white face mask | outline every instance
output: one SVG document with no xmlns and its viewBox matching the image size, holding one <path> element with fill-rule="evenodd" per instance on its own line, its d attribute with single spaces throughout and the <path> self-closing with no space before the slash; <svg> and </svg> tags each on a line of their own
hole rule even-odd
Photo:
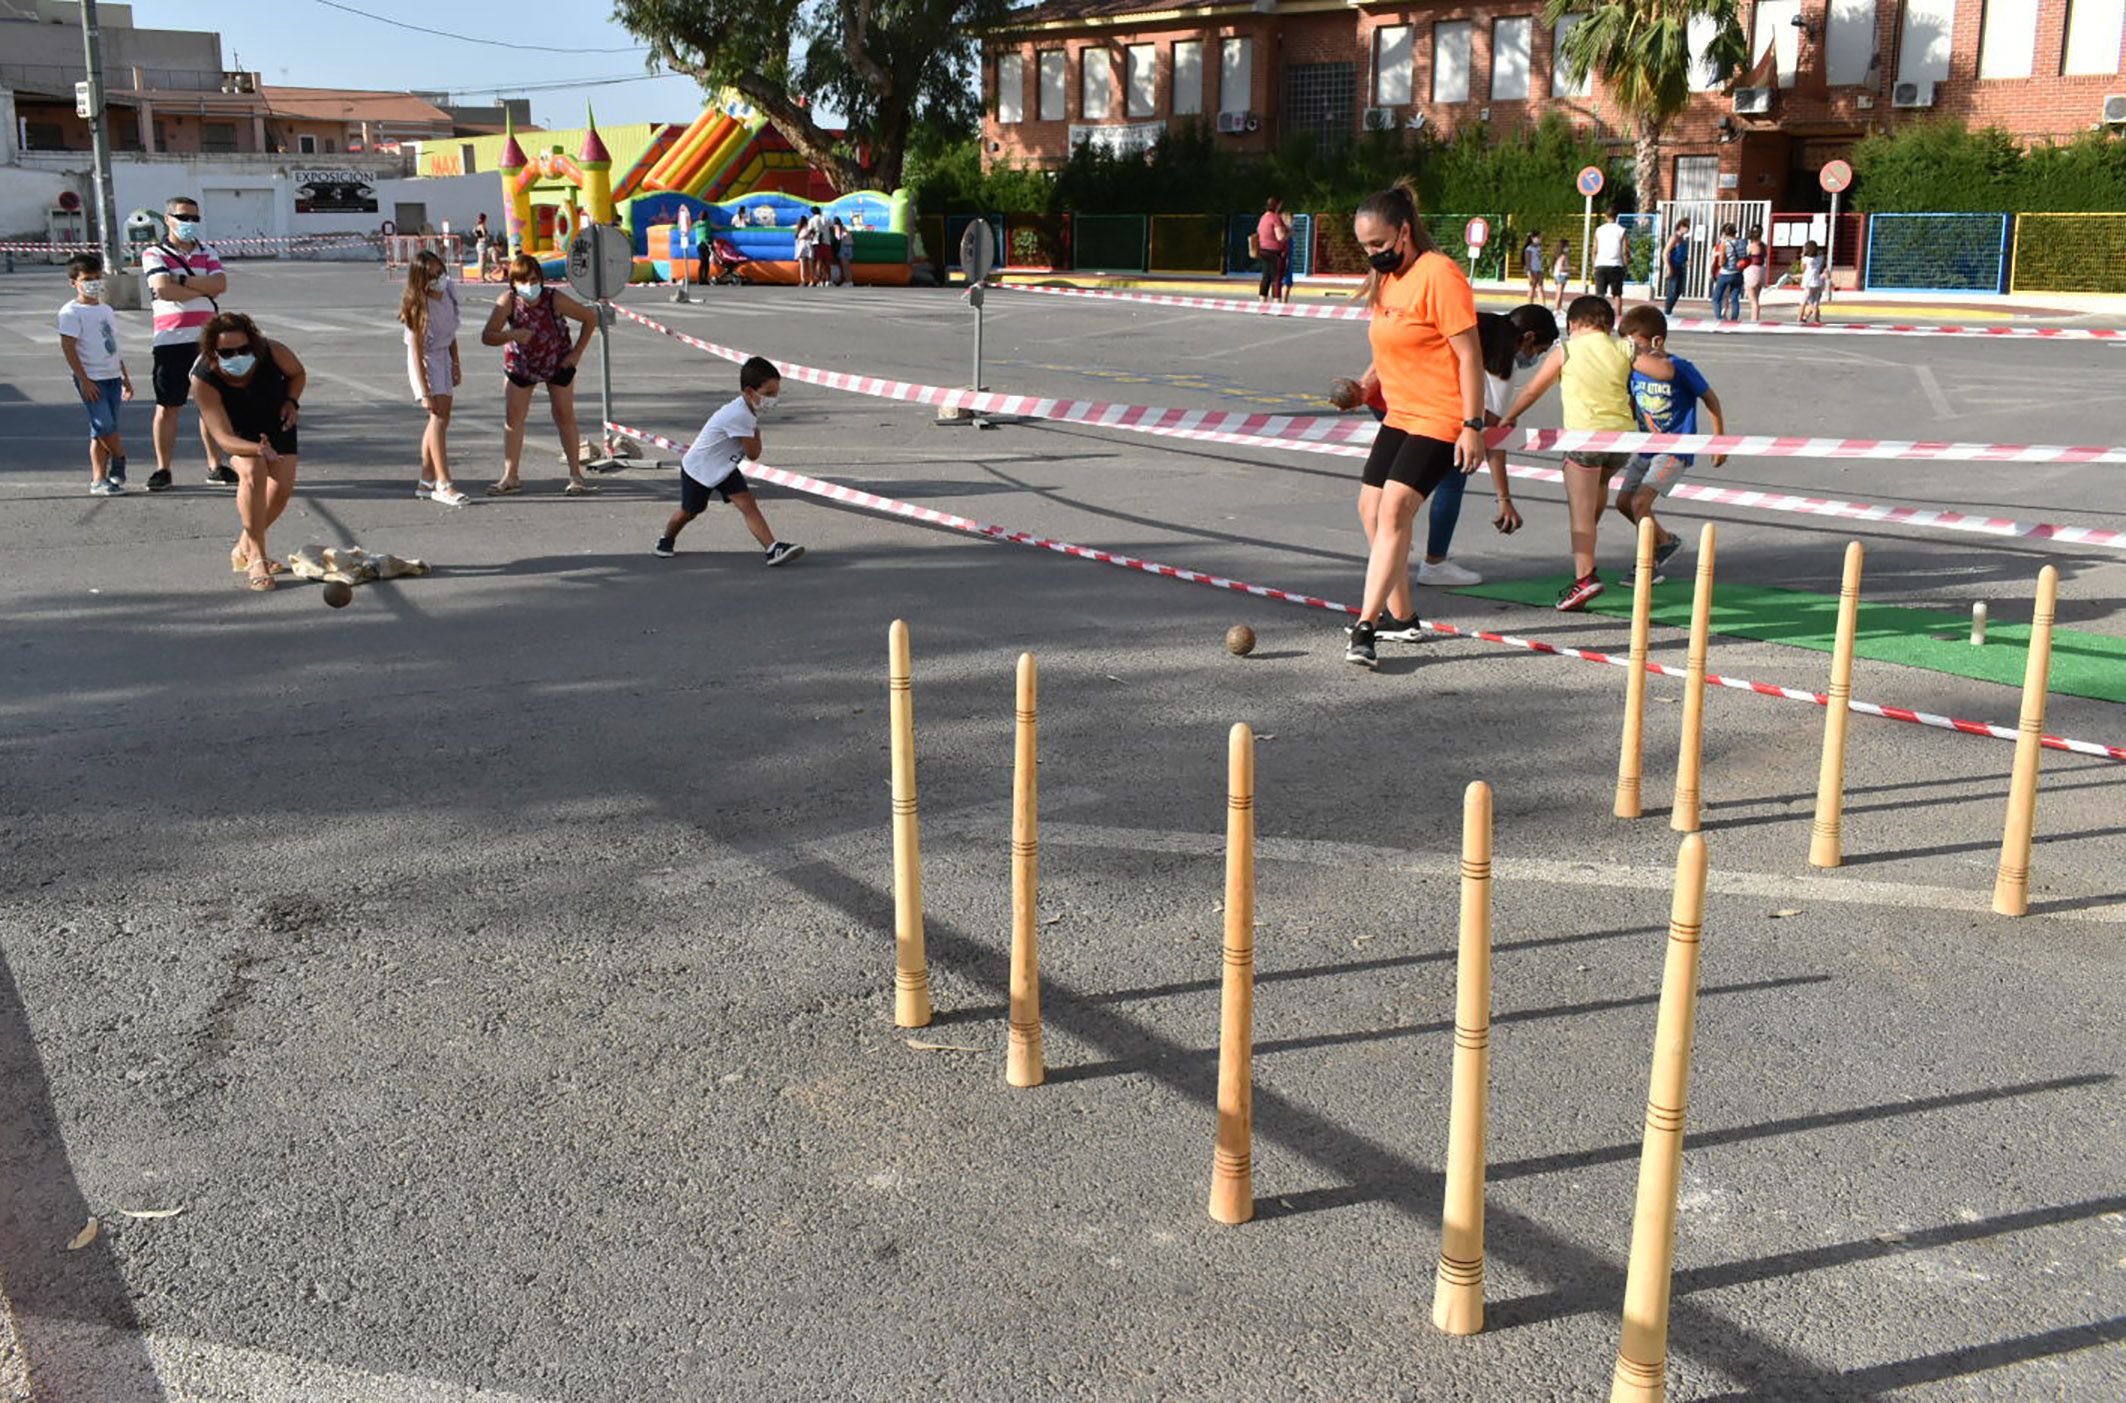
<svg viewBox="0 0 2126 1403">
<path fill-rule="evenodd" d="M 543 283 L 534 283 L 530 284 L 518 283 L 513 285 L 515 291 L 518 296 L 527 300 L 537 299 L 543 289 Z"/>
<path fill-rule="evenodd" d="M 779 399 L 778 395 L 763 395 L 758 396 L 756 403 L 756 408 L 762 410 L 770 409 L 776 405 Z"/>
<path fill-rule="evenodd" d="M 101 279 L 85 279 L 79 283 L 78 288 L 79 294 L 82 298 L 92 300 L 100 300 L 104 295 L 106 287 L 105 281 Z"/>
</svg>

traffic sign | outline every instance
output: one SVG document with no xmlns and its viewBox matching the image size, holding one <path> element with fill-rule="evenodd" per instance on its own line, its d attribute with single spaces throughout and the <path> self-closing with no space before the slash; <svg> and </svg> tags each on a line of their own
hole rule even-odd
<svg viewBox="0 0 2126 1403">
<path fill-rule="evenodd" d="M 960 243 L 960 263 L 969 282 L 978 284 L 985 280 L 996 264 L 994 233 L 986 219 L 977 218 L 967 226 Z"/>
<path fill-rule="evenodd" d="M 1465 228 L 1465 242 L 1471 249 L 1480 249 L 1489 241 L 1490 227 L 1488 221 L 1479 215 L 1471 218 Z"/>
<path fill-rule="evenodd" d="M 1604 174 L 1598 167 L 1588 166 L 1581 170 L 1576 179 L 1576 189 L 1585 197 L 1591 199 L 1602 192 L 1605 182 Z"/>
<path fill-rule="evenodd" d="M 632 243 L 623 231 L 609 225 L 591 223 L 586 225 L 569 246 L 567 258 L 567 277 L 572 286 L 596 300 L 615 298 L 628 284 L 633 262 Z"/>
<path fill-rule="evenodd" d="M 1849 188 L 1853 179 L 1853 172 L 1849 163 L 1841 158 L 1829 162 L 1822 167 L 1819 176 L 1821 188 L 1828 193 L 1839 193 Z"/>
</svg>

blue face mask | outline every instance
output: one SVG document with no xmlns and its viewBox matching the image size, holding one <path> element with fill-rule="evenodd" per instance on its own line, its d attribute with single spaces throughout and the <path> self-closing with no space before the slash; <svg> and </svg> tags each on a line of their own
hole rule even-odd
<svg viewBox="0 0 2126 1403">
<path fill-rule="evenodd" d="M 1531 354 L 1516 354 L 1515 361 L 1516 367 L 1523 370 L 1533 368 L 1544 358 L 1541 351 Z"/>
<path fill-rule="evenodd" d="M 176 239 L 186 242 L 198 242 L 202 230 L 202 223 L 197 220 L 187 220 L 179 219 L 172 222 L 173 235 Z"/>
<path fill-rule="evenodd" d="M 256 356 L 248 352 L 222 355 L 218 358 L 221 369 L 227 376 L 240 379 L 248 375 L 256 366 Z"/>
</svg>

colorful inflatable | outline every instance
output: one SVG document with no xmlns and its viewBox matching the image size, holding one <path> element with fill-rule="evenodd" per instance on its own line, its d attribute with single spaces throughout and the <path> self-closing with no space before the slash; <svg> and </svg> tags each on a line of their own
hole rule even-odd
<svg viewBox="0 0 2126 1403">
<path fill-rule="evenodd" d="M 777 192 L 758 192 L 716 204 L 678 195 L 637 197 L 632 211 L 646 229 L 646 253 L 659 279 L 705 279 L 706 263 L 719 244 L 738 254 L 737 273 L 749 281 L 795 285 L 799 280 L 795 251 L 795 231 L 814 203 Z M 905 190 L 889 195 L 863 191 L 817 204 L 824 213 L 839 218 L 854 231 L 853 277 L 862 285 L 907 285 L 911 279 L 910 234 L 913 227 L 911 201 Z M 687 210 L 691 226 L 683 233 L 676 222 L 680 209 Z"/>
</svg>

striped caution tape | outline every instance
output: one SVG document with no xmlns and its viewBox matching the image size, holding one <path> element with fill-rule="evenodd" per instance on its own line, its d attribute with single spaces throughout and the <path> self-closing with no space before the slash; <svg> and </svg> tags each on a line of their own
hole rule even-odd
<svg viewBox="0 0 2126 1403">
<path fill-rule="evenodd" d="M 2073 446 L 1773 436 L 1685 434 L 1609 431 L 1525 430 L 1522 446 L 1566 452 L 1707 453 L 1748 456 L 2026 463 L 2126 463 L 2126 446 Z"/>
<path fill-rule="evenodd" d="M 1358 609 L 1341 603 L 1012 530 L 804 475 L 756 464 L 746 469 L 748 477 L 863 509 L 1119 567 L 1354 617 Z M 1628 668 L 1628 657 L 1427 620 L 1422 625 L 1435 632 L 1551 655 Z M 2007 741 L 2017 739 L 2016 727 L 1961 720 L 1905 708 L 1849 699 L 1852 712 Z M 1711 685 L 1827 707 L 1827 694 L 1707 673 L 1705 680 Z M 2040 742 L 2048 748 L 2126 763 L 2126 748 L 2045 735 Z M 684 454 L 688 445 L 646 430 L 608 421 L 605 429 Z M 1648 660 L 1643 666 L 1656 675 L 1684 679 L 1686 670 Z"/>
<path fill-rule="evenodd" d="M 1668 318 L 1670 330 L 1724 334 L 1825 335 L 1971 336 L 2004 339 L 2126 341 L 2126 330 L 2101 328 L 1845 322 L 1809 325 L 1787 322 L 1730 322 L 1707 318 Z M 1186 307 L 1261 316 L 1360 321 L 1370 318 L 1370 310 L 1363 306 L 1330 306 L 1250 302 L 1241 299 L 1008 284 L 995 284 L 998 290 L 1016 293 Z"/>
</svg>

